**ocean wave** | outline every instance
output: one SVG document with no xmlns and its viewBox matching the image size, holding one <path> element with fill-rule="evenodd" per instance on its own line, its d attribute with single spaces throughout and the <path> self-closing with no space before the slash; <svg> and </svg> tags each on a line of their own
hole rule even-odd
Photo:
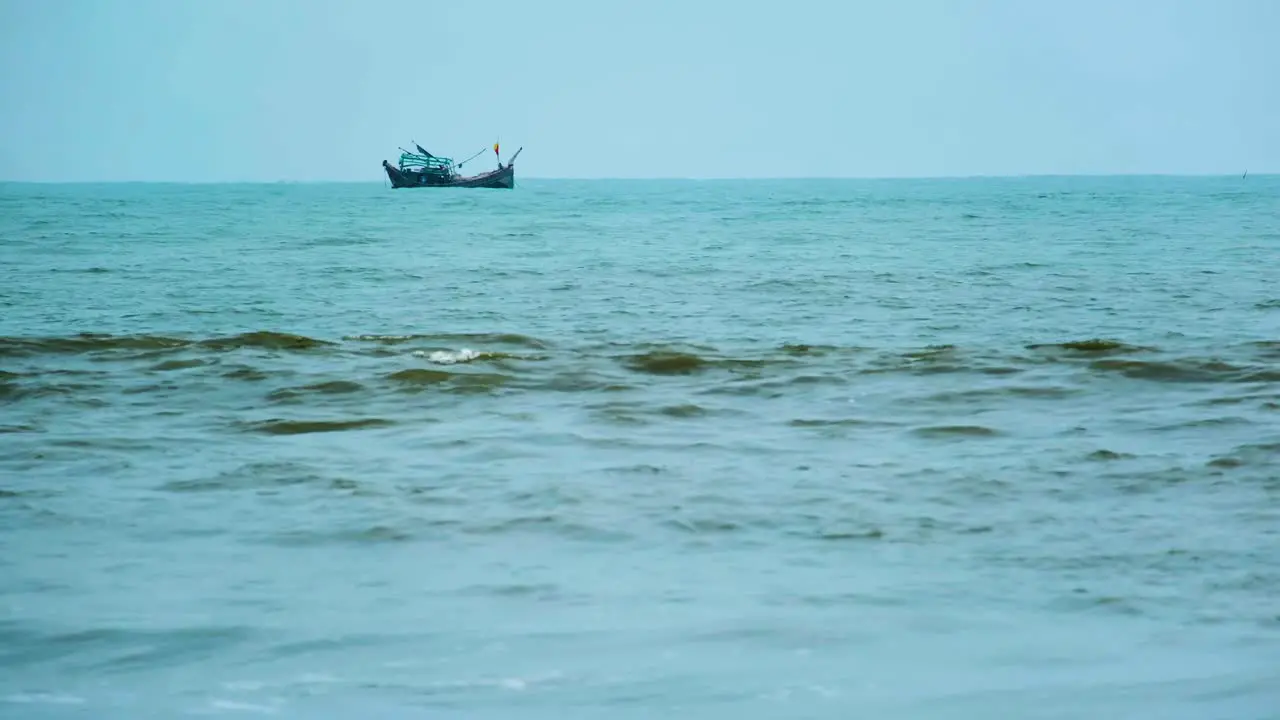
<svg viewBox="0 0 1280 720">
<path fill-rule="evenodd" d="M 677 352 L 650 352 L 628 357 L 627 364 L 631 369 L 644 373 L 660 375 L 689 374 L 703 369 L 709 366 L 709 362 L 697 355 Z"/>
<path fill-rule="evenodd" d="M 0 357 L 25 357 L 42 355 L 81 354 L 123 350 L 167 350 L 187 347 L 191 341 L 176 338 L 146 335 L 130 336 L 85 333 L 62 337 L 0 337 Z"/>
<path fill-rule="evenodd" d="M 349 489 L 346 481 L 331 478 L 317 469 L 306 465 L 290 462 L 255 462 L 246 464 L 236 469 L 207 476 L 166 481 L 156 489 L 177 493 L 197 493 L 254 490 L 277 490 L 282 488 L 299 486 L 314 487 L 331 487 L 335 489 Z"/>
<path fill-rule="evenodd" d="M 205 338 L 149 334 L 116 334 L 87 332 L 64 336 L 0 336 L 0 356 L 20 356 L 89 353 L 117 350 L 162 350 L 192 348 L 226 349 L 251 348 L 294 350 L 341 347 L 358 354 L 369 346 L 413 346 L 411 350 L 427 352 L 455 348 L 455 353 L 479 347 L 473 352 L 500 353 L 512 348 L 556 350 L 556 342 L 512 332 L 373 334 L 344 335 L 335 340 L 277 330 L 262 329 Z M 1116 338 L 1092 338 L 979 347 L 945 344 L 901 349 L 794 342 L 759 348 L 742 355 L 724 355 L 716 345 L 694 342 L 667 343 L 644 340 L 575 346 L 559 342 L 562 353 L 590 355 L 622 349 L 627 352 L 620 359 L 638 362 L 673 360 L 678 364 L 701 361 L 756 367 L 835 355 L 854 357 L 871 353 L 917 362 L 934 362 L 986 356 L 1018 357 L 1017 349 L 1035 350 L 1038 355 L 1064 358 L 1168 352 L 1154 345 L 1130 343 Z M 1235 348 L 1253 350 L 1259 358 L 1280 358 L 1280 340 L 1257 340 L 1238 343 Z M 1225 350 L 1232 346 L 1217 346 L 1214 350 Z"/>
<path fill-rule="evenodd" d="M 802 356 L 809 352 L 808 348 L 799 352 L 795 346 L 787 346 L 753 355 L 724 355 L 712 348 L 653 347 L 650 343 L 636 348 L 645 351 L 613 356 L 625 367 L 635 372 L 652 375 L 692 375 L 713 370 L 720 370 L 742 375 L 756 376 L 772 368 L 795 367 L 804 363 Z M 815 358 L 821 353 L 814 353 Z"/>
<path fill-rule="evenodd" d="M 454 378 L 457 374 L 445 371 L 417 368 L 412 368 L 394 372 L 386 376 L 389 380 L 412 385 L 430 385 L 445 382 Z"/>
<path fill-rule="evenodd" d="M 1055 351 L 1092 355 L 1102 355 L 1125 354 L 1144 352 L 1155 352 L 1154 348 L 1132 345 L 1116 340 L 1094 338 L 1092 339 L 1043 344 L 1032 344 L 1025 346 L 1029 349 Z"/>
<path fill-rule="evenodd" d="M 995 403 L 1005 399 L 1063 400 L 1088 391 L 1086 377 L 1120 378 L 1144 382 L 1262 384 L 1280 382 L 1280 341 L 1255 341 L 1215 347 L 1205 355 L 1112 339 L 1090 339 L 984 347 L 942 345 L 913 348 L 788 344 L 726 351 L 691 343 L 668 344 L 644 342 L 573 346 L 515 333 L 352 335 L 336 341 L 275 331 L 258 331 L 200 339 L 150 335 L 85 334 L 58 338 L 0 337 L 0 355 L 12 360 L 0 376 L 0 403 L 45 399 L 91 405 L 114 393 L 174 394 L 190 383 L 226 380 L 274 385 L 264 392 L 268 402 L 304 403 L 351 394 L 436 389 L 461 394 L 496 391 L 614 392 L 643 391 L 669 381 L 697 385 L 693 392 L 774 398 L 898 376 L 941 377 L 930 393 L 903 400 L 943 405 Z M 167 376 L 162 383 L 121 382 L 121 373 L 155 373 Z M 461 339 L 490 343 L 440 349 L 433 344 Z M 945 376 L 981 376 L 981 382 L 958 387 Z M 80 354 L 93 360 L 93 371 L 72 360 L 57 360 Z M 392 368 L 385 365 L 408 358 L 421 366 Z M 538 348 L 539 355 L 516 354 L 510 348 Z M 268 354 L 234 355 L 239 350 L 266 350 Z M 1200 403 L 1227 403 L 1229 399 L 1201 398 Z M 156 352 L 182 354 L 156 360 Z M 474 367 L 491 367 L 501 372 L 477 372 Z M 1057 367 L 1071 372 L 1048 377 Z M 1265 404 L 1272 395 L 1253 393 Z M 682 418 L 680 410 L 665 414 Z"/>
<path fill-rule="evenodd" d="M 297 387 L 282 388 L 271 392 L 267 396 L 269 400 L 280 402 L 288 402 L 297 401 L 313 395 L 329 395 L 353 393 L 362 391 L 366 388 L 358 382 L 346 380 L 331 380 Z"/>
<path fill-rule="evenodd" d="M 983 426 L 973 425 L 940 425 L 917 428 L 912 433 L 922 437 L 934 437 L 938 438 L 951 437 L 993 437 L 1000 434 L 997 430 Z"/>
<path fill-rule="evenodd" d="M 1090 453 L 1087 457 L 1088 460 L 1095 461 L 1107 462 L 1134 458 L 1135 456 L 1131 454 L 1118 452 L 1105 449 L 1101 449 Z"/>
<path fill-rule="evenodd" d="M 273 419 L 247 424 L 248 429 L 258 432 L 271 435 L 294 435 L 315 433 L 336 432 L 386 427 L 395 424 L 393 421 L 380 418 L 362 418 L 345 420 L 295 420 Z"/>
<path fill-rule="evenodd" d="M 921 402 L 934 403 L 942 405 L 953 405 L 990 402 L 1006 398 L 1019 399 L 1041 399 L 1052 400 L 1069 398 L 1084 393 L 1084 388 L 1057 386 L 1002 385 L 991 387 L 945 391 L 920 398 Z"/>
<path fill-rule="evenodd" d="M 189 359 L 176 359 L 163 361 L 150 366 L 149 370 L 155 372 L 165 372 L 195 368 L 207 365 L 208 361 L 197 358 L 191 358 Z"/>
<path fill-rule="evenodd" d="M 493 360 L 512 359 L 518 357 L 507 353 L 484 351 L 478 351 L 468 348 L 456 350 L 413 351 L 413 356 L 425 359 L 434 364 L 442 365 L 465 364 L 480 360 Z"/>
<path fill-rule="evenodd" d="M 235 335 L 196 340 L 184 338 L 152 335 L 120 335 L 85 333 L 61 337 L 0 337 L 0 357 L 25 357 L 45 355 L 109 353 L 119 351 L 172 351 L 195 347 L 223 350 L 246 348 L 257 348 L 281 350 L 307 350 L 334 345 L 334 343 L 305 336 L 271 331 L 254 331 Z"/>
<path fill-rule="evenodd" d="M 69 631 L 6 627 L 0 626 L 0 665 L 27 665 L 72 660 L 98 670 L 119 671 L 149 668 L 172 667 L 173 663 L 201 657 L 242 643 L 252 636 L 251 629 L 241 626 L 193 626 L 164 629 L 143 629 L 112 627 L 98 627 Z"/>
<path fill-rule="evenodd" d="M 377 335 L 373 334 L 345 336 L 344 340 L 391 345 L 428 342 L 433 343 L 483 345 L 503 345 L 543 350 L 550 346 L 547 342 L 533 337 L 516 333 L 443 333 L 436 334 Z"/>
<path fill-rule="evenodd" d="M 545 513 L 502 518 L 474 519 L 466 522 L 457 529 L 464 534 L 481 535 L 527 534 L 560 536 L 570 539 L 603 542 L 621 542 L 634 539 L 631 533 L 584 522 L 563 513 Z"/>
<path fill-rule="evenodd" d="M 685 403 L 687 404 L 673 405 L 663 407 L 658 410 L 659 413 L 668 417 L 679 418 L 692 418 L 705 416 L 713 412 L 706 408 L 692 403 Z"/>
<path fill-rule="evenodd" d="M 295 529 L 272 532 L 256 539 L 264 544 L 290 547 L 308 547 L 332 544 L 342 545 L 353 544 L 374 544 L 407 542 L 415 539 L 415 534 L 406 529 L 383 524 L 379 524 L 366 527 L 351 528 Z"/>
<path fill-rule="evenodd" d="M 1250 344 L 1256 350 L 1259 357 L 1270 360 L 1280 360 L 1280 341 L 1257 341 Z"/>
<path fill-rule="evenodd" d="M 251 382 L 257 382 L 269 379 L 270 375 L 266 371 L 246 365 L 241 365 L 227 370 L 221 374 L 222 377 L 230 379 Z"/>
<path fill-rule="evenodd" d="M 294 334 L 268 331 L 255 331 L 235 335 L 199 341 L 202 346 L 219 350 L 254 348 L 277 350 L 304 351 L 335 346 L 334 342 Z"/>
<path fill-rule="evenodd" d="M 1227 468 L 1233 468 L 1249 466 L 1268 468 L 1280 465 L 1280 441 L 1270 443 L 1254 443 L 1237 446 L 1231 453 L 1218 456 L 1207 463 L 1210 467 Z M 1277 482 L 1273 477 L 1272 482 Z"/>
<path fill-rule="evenodd" d="M 420 391 L 432 388 L 455 393 L 482 393 L 494 391 L 513 382 L 513 376 L 499 373 L 465 372 L 454 372 L 424 368 L 410 368 L 390 373 L 385 377 L 406 391 Z"/>
<path fill-rule="evenodd" d="M 851 417 L 842 418 L 798 418 L 787 421 L 789 427 L 810 429 L 829 434 L 839 434 L 847 431 L 877 428 L 881 429 L 900 425 L 900 422 Z"/>
<path fill-rule="evenodd" d="M 1149 361 L 1118 359 L 1097 360 L 1090 363 L 1089 368 L 1106 374 L 1113 373 L 1134 379 L 1164 382 L 1208 383 L 1217 382 L 1244 383 L 1280 382 L 1280 370 L 1231 364 L 1220 360 L 1188 358 L 1164 361 Z"/>
</svg>

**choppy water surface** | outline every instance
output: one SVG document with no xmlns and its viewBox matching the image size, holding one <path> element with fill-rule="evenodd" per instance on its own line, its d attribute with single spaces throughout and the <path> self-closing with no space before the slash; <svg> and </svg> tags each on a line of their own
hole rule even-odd
<svg viewBox="0 0 1280 720">
<path fill-rule="evenodd" d="M 5 186 L 0 193 L 0 715 L 8 717 L 535 717 L 1278 718 L 1280 705 L 1280 179 L 1067 179 L 865 182 L 525 182 L 517 191 L 395 191 L 373 186 Z"/>
</svg>

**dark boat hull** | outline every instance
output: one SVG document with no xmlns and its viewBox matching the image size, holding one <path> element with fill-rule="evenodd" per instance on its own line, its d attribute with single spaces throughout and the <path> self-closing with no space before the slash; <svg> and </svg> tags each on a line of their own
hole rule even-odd
<svg viewBox="0 0 1280 720">
<path fill-rule="evenodd" d="M 510 189 L 514 188 L 514 165 L 510 163 L 496 170 L 470 177 L 454 176 L 448 177 L 435 173 L 410 170 L 401 170 L 384 160 L 382 164 L 393 189 L 406 188 L 479 188 Z"/>
</svg>

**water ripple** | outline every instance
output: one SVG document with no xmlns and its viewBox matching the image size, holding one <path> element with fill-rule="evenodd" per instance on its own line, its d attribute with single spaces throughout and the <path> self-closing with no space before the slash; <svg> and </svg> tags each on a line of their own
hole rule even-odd
<svg viewBox="0 0 1280 720">
<path fill-rule="evenodd" d="M 470 716 L 606 716 L 624 706 L 638 714 L 837 716 L 853 701 L 870 716 L 1033 715 L 1051 706 L 1064 716 L 1262 716 L 1280 699 L 1269 685 L 1277 650 L 1280 357 L 1273 270 L 1280 215 L 1274 178 L 1062 178 L 769 182 L 529 181 L 510 193 L 401 193 L 370 185 L 0 186 L 0 235 L 6 239 L 0 328 L 0 715 L 114 717 L 252 714 L 397 717 L 417 709 Z"/>
</svg>

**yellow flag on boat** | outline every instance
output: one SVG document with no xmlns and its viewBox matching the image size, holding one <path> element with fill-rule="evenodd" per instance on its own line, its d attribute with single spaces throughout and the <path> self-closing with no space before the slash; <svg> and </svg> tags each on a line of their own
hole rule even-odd
<svg viewBox="0 0 1280 720">
<path fill-rule="evenodd" d="M 493 147 L 495 154 L 495 155 L 499 154 L 499 143 L 495 142 L 494 146 Z"/>
</svg>

